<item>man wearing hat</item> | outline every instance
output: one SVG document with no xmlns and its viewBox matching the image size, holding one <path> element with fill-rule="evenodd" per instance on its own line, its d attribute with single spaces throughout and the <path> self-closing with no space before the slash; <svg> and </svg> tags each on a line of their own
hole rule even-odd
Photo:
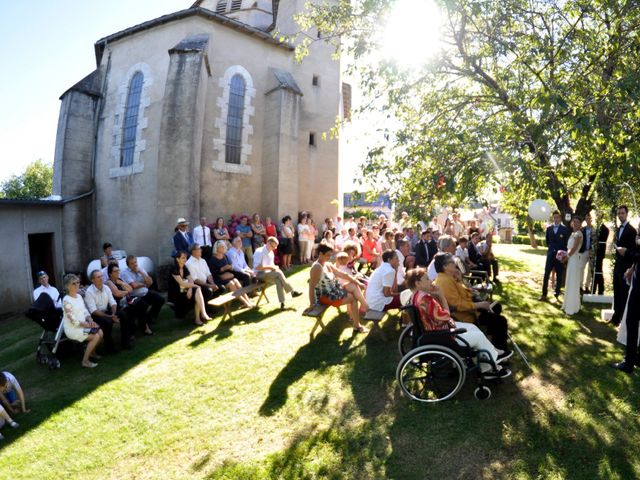
<svg viewBox="0 0 640 480">
<path fill-rule="evenodd" d="M 173 242 L 175 248 L 174 257 L 176 252 L 182 251 L 189 252 L 189 248 L 192 243 L 194 243 L 193 238 L 191 234 L 188 230 L 189 221 L 188 223 L 185 218 L 181 217 L 177 219 L 177 224 L 175 228 L 176 232 L 173 238 Z"/>
<path fill-rule="evenodd" d="M 62 307 L 62 303 L 60 295 L 57 289 L 53 286 L 49 284 L 49 278 L 46 272 L 42 271 L 38 271 L 36 275 L 40 286 L 35 289 L 33 293 L 34 302 L 43 292 L 50 296 L 56 308 L 61 309 Z"/>
</svg>

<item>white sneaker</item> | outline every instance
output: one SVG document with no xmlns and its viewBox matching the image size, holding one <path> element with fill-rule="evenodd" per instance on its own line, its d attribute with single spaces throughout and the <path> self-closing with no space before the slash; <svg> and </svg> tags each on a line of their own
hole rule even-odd
<svg viewBox="0 0 640 480">
<path fill-rule="evenodd" d="M 4 436 L 0 433 L 0 441 L 3 440 L 4 440 Z"/>
<path fill-rule="evenodd" d="M 13 421 L 10 424 L 10 426 L 13 428 L 18 428 L 19 426 L 19 424 L 17 422 Z"/>
</svg>

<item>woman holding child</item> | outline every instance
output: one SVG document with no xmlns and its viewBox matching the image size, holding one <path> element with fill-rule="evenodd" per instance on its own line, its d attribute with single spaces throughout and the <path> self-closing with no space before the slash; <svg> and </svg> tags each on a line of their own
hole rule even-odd
<svg viewBox="0 0 640 480">
<path fill-rule="evenodd" d="M 318 259 L 312 266 L 310 271 L 309 292 L 309 306 L 307 311 L 311 310 L 317 304 L 327 305 L 338 307 L 342 305 L 346 305 L 351 319 L 353 323 L 353 329 L 354 333 L 364 333 L 367 331 L 360 323 L 360 316 L 359 301 L 362 311 L 366 311 L 367 307 L 361 292 L 359 296 L 360 300 L 352 293 L 349 293 L 340 283 L 338 279 L 344 280 L 348 283 L 355 284 L 355 288 L 359 289 L 358 281 L 354 277 L 343 272 L 329 262 L 333 250 L 326 245 L 321 244 L 318 248 Z"/>
</svg>

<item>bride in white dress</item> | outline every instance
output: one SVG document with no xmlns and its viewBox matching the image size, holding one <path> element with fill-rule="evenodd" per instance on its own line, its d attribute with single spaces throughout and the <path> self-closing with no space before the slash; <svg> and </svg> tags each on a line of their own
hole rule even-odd
<svg viewBox="0 0 640 480">
<path fill-rule="evenodd" d="M 573 231 L 568 241 L 567 248 L 567 263 L 565 289 L 563 308 L 566 314 L 571 315 L 576 313 L 580 310 L 581 304 L 580 290 L 581 282 L 581 256 L 584 255 L 579 252 L 583 239 L 581 228 L 581 221 L 574 217 L 571 222 L 571 226 Z"/>
</svg>

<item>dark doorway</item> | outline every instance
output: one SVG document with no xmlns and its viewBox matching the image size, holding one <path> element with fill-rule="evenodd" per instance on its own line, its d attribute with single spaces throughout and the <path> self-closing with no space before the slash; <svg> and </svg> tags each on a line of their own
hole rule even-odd
<svg viewBox="0 0 640 480">
<path fill-rule="evenodd" d="M 56 273 L 54 261 L 54 233 L 40 233 L 38 234 L 29 234 L 28 237 L 32 279 L 35 286 L 37 282 L 36 272 L 43 270 L 49 275 L 50 284 L 56 286 Z"/>
</svg>

